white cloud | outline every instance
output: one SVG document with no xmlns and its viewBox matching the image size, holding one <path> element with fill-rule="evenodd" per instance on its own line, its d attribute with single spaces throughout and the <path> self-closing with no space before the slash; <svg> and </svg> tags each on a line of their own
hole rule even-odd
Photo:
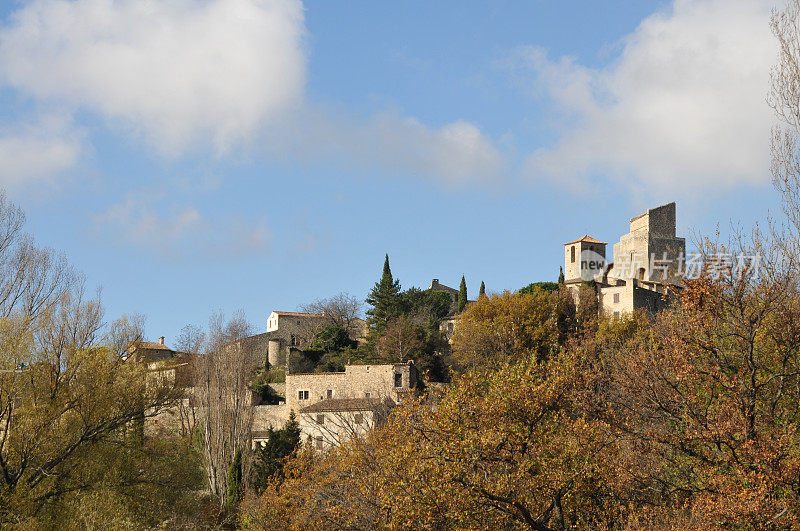
<svg viewBox="0 0 800 531">
<path fill-rule="evenodd" d="M 263 220 L 245 220 L 233 215 L 210 218 L 203 215 L 192 206 L 169 203 L 164 193 L 152 194 L 150 190 L 143 189 L 135 192 L 128 193 L 123 201 L 113 205 L 104 212 L 93 216 L 95 231 L 103 237 L 140 246 L 170 259 L 179 260 L 214 257 L 221 259 L 259 253 L 267 250 L 272 234 Z"/>
<path fill-rule="evenodd" d="M 308 106 L 296 122 L 269 135 L 266 143 L 277 153 L 290 153 L 296 160 L 323 159 L 337 162 L 341 165 L 368 173 L 377 173 L 383 175 L 412 175 L 420 178 L 455 184 L 495 180 L 501 178 L 506 167 L 506 156 L 498 150 L 493 141 L 474 124 L 460 119 L 437 128 L 424 124 L 417 119 L 392 112 L 377 113 L 361 120 L 347 113 L 337 113 L 321 107 Z"/>
<path fill-rule="evenodd" d="M 676 0 L 670 9 L 650 16 L 622 41 L 619 59 L 603 69 L 585 68 L 569 58 L 550 60 L 540 48 L 520 49 L 518 59 L 536 72 L 535 90 L 544 91 L 559 105 L 561 126 L 559 141 L 553 147 L 540 149 L 530 155 L 525 170 L 534 177 L 573 186 L 583 186 L 598 174 L 632 185 L 670 191 L 767 183 L 769 130 L 774 120 L 765 100 L 769 84 L 769 69 L 776 59 L 777 48 L 768 25 L 771 2 L 764 0 Z"/>
<path fill-rule="evenodd" d="M 144 134 L 161 152 L 178 153 L 199 140 L 211 139 L 220 151 L 248 137 L 301 99 L 305 80 L 305 57 L 302 42 L 305 33 L 302 3 L 298 0 L 170 0 L 35 0 L 14 12 L 0 35 L 0 81 L 41 100 L 93 111 Z"/>
<path fill-rule="evenodd" d="M 83 135 L 77 130 L 72 128 L 63 118 L 54 116 L 40 116 L 30 123 L 0 127 L 0 185 L 7 187 L 15 187 L 25 182 L 46 180 L 69 169 L 77 163 L 83 150 Z"/>
<path fill-rule="evenodd" d="M 409 173 L 453 183 L 499 176 L 503 157 L 475 124 L 457 120 L 438 128 L 425 125 L 416 119 L 387 112 L 361 121 L 348 112 L 335 115 L 305 101 L 306 55 L 304 47 L 305 27 L 301 0 L 33 0 L 12 13 L 0 33 L 0 82 L 41 104 L 56 105 L 74 114 L 87 110 L 116 127 L 144 137 L 161 153 L 179 156 L 209 140 L 215 145 L 218 156 L 237 146 L 250 148 L 265 141 L 273 153 L 292 153 L 296 160 L 331 158 L 340 160 L 344 166 L 383 173 Z"/>
</svg>

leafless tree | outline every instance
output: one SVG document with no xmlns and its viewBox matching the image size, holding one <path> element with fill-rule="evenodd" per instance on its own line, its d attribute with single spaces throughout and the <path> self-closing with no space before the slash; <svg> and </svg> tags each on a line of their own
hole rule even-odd
<svg viewBox="0 0 800 531">
<path fill-rule="evenodd" d="M 784 250 L 784 259 L 790 261 L 789 267 L 797 267 L 796 259 L 800 254 L 800 0 L 789 0 L 787 7 L 782 11 L 773 11 L 771 26 L 779 44 L 779 58 L 771 73 L 771 86 L 767 100 L 781 123 L 773 128 L 771 143 L 771 171 L 774 185 L 782 194 L 784 212 L 788 226 L 787 231 L 780 231 L 775 239 Z"/>
<path fill-rule="evenodd" d="M 347 293 L 340 293 L 329 298 L 319 299 L 311 303 L 300 306 L 301 312 L 324 315 L 327 319 L 316 325 L 317 329 L 323 326 L 338 326 L 345 330 L 351 338 L 357 338 L 361 333 L 359 326 L 362 322 L 360 319 L 362 308 L 362 304 L 359 299 Z M 308 338 L 311 339 L 317 330 L 310 330 Z"/>
<path fill-rule="evenodd" d="M 206 340 L 205 334 L 200 326 L 187 324 L 181 330 L 175 342 L 176 349 L 180 352 L 192 354 L 198 354 L 203 350 Z"/>
<path fill-rule="evenodd" d="M 255 372 L 249 354 L 240 341 L 250 335 L 251 328 L 242 312 L 237 312 L 231 319 L 227 320 L 221 312 L 213 315 L 209 322 L 209 332 L 205 352 L 197 360 L 196 384 L 194 390 L 194 397 L 204 440 L 204 460 L 209 487 L 212 493 L 223 502 L 227 491 L 227 472 L 237 450 L 241 450 L 243 455 L 243 477 L 247 477 L 250 464 L 249 453 L 253 415 L 252 392 L 249 387 Z"/>
<path fill-rule="evenodd" d="M 127 354 L 132 343 L 143 341 L 144 337 L 144 324 L 146 319 L 144 315 L 138 314 L 125 314 L 112 323 L 106 336 L 106 341 L 113 356 L 121 358 Z"/>
</svg>

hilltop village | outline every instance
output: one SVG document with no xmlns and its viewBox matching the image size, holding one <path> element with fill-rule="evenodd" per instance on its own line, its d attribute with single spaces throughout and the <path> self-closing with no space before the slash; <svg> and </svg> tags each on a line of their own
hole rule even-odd
<svg viewBox="0 0 800 531">
<path fill-rule="evenodd" d="M 271 433 L 296 417 L 303 438 L 312 442 L 315 449 L 325 450 L 354 435 L 364 433 L 385 419 L 392 408 L 426 389 L 446 385 L 447 377 L 444 360 L 463 309 L 475 302 L 467 299 L 464 283 L 458 290 L 433 279 L 427 289 L 404 292 L 411 317 L 393 325 L 381 339 L 384 357 L 362 356 L 370 339 L 370 324 L 357 314 L 358 304 L 346 298 L 322 304 L 318 313 L 274 311 L 266 318 L 266 331 L 239 339 L 222 347 L 233 356 L 247 361 L 250 392 L 236 406 L 247 409 L 252 417 L 252 445 L 265 445 Z M 616 317 L 638 311 L 655 313 L 662 309 L 681 288 L 686 268 L 685 239 L 676 236 L 676 204 L 670 202 L 630 219 L 630 230 L 613 245 L 614 262 L 606 262 L 606 243 L 587 234 L 564 244 L 564 262 L 558 283 L 540 282 L 523 289 L 564 289 L 578 306 L 583 298 L 592 297 L 594 311 Z M 147 420 L 145 433 L 162 436 L 178 432 L 191 434 L 200 404 L 194 353 L 170 350 L 162 336 L 158 342 L 137 342 L 129 347 L 127 359 L 146 363 L 153 378 L 173 382 L 185 391 L 180 404 Z M 372 297 L 380 297 L 380 289 L 398 289 L 397 282 L 392 279 L 387 257 L 382 280 L 376 284 Z M 387 326 L 378 310 L 380 301 L 373 299 L 372 326 Z M 483 286 L 478 297 L 485 297 Z M 421 333 L 411 330 L 413 323 Z"/>
</svg>

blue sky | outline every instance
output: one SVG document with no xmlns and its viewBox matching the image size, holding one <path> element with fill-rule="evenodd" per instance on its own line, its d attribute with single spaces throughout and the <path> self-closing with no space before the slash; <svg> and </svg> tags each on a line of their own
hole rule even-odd
<svg viewBox="0 0 800 531">
<path fill-rule="evenodd" d="M 768 136 L 774 121 L 765 99 L 776 49 L 767 24 L 773 2 L 753 0 L 454 2 L 338 2 L 282 0 L 181 0 L 161 2 L 134 0 L 40 0 L 2 4 L 0 35 L 0 186 L 27 211 L 29 231 L 42 243 L 64 251 L 93 287 L 101 287 L 110 320 L 126 312 L 147 315 L 147 336 L 174 339 L 183 324 L 204 324 L 212 311 L 243 309 L 257 331 L 265 328 L 266 315 L 344 291 L 363 299 L 380 272 L 385 252 L 404 287 L 426 287 L 433 277 L 456 287 L 463 273 L 473 295 L 483 279 L 491 292 L 556 278 L 564 243 L 586 233 L 613 244 L 627 229 L 627 219 L 663 202 L 677 201 L 680 234 L 725 232 L 732 219 L 748 226 L 780 208 L 769 181 Z"/>
</svg>

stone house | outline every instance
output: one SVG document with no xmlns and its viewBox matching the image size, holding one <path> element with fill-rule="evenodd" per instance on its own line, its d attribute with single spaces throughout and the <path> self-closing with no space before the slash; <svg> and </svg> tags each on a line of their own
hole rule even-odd
<svg viewBox="0 0 800 531">
<path fill-rule="evenodd" d="M 285 385 L 286 402 L 278 405 L 260 405 L 255 407 L 254 421 L 255 443 L 262 441 L 269 427 L 281 428 L 293 410 L 297 414 L 304 439 L 308 437 L 321 449 L 326 448 L 356 434 L 362 433 L 381 421 L 395 405 L 413 396 L 419 382 L 419 376 L 416 368 L 411 361 L 402 364 L 356 365 L 347 365 L 344 372 L 287 374 Z"/>
<path fill-rule="evenodd" d="M 320 450 L 325 450 L 355 436 L 363 435 L 376 426 L 385 421 L 391 408 L 395 405 L 390 399 L 368 398 L 340 398 L 321 401 L 301 409 L 298 420 L 301 431 L 304 437 L 310 439 L 315 449 Z"/>
<path fill-rule="evenodd" d="M 161 336 L 158 342 L 138 341 L 131 342 L 125 355 L 123 355 L 123 360 L 139 361 L 148 363 L 170 359 L 174 357 L 176 352 L 165 345 L 165 337 Z"/>
</svg>

